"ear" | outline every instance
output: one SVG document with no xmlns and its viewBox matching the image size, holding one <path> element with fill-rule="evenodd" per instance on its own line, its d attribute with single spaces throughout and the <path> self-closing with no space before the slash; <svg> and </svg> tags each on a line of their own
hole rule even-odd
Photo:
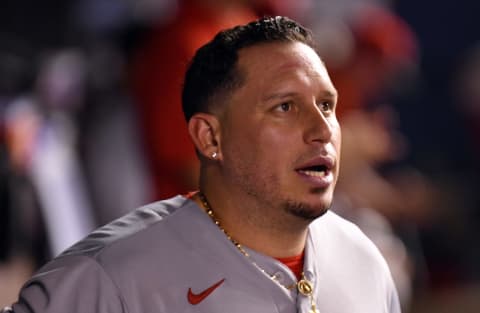
<svg viewBox="0 0 480 313">
<path fill-rule="evenodd" d="M 191 138 L 197 150 L 204 158 L 217 160 L 221 158 L 220 139 L 221 137 L 219 120 L 213 115 L 205 113 L 197 113 L 191 117 L 188 123 L 188 130 Z"/>
</svg>

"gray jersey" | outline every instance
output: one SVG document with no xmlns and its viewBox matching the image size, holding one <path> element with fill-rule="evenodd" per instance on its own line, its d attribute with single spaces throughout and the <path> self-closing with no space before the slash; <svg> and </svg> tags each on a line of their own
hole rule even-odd
<svg viewBox="0 0 480 313">
<path fill-rule="evenodd" d="M 251 260 L 244 256 L 200 208 L 192 201 L 180 196 L 146 206 L 97 230 L 42 268 L 25 285 L 21 291 L 19 301 L 13 305 L 14 312 L 82 313 L 89 312 L 135 313 L 160 312 L 166 313 L 195 312 L 213 313 L 218 312 L 243 313 L 247 312 L 278 313 L 308 312 L 311 307 L 310 299 L 295 290 L 284 288 L 296 282 L 295 276 L 285 265 L 270 257 L 249 250 Z M 314 285 L 314 297 L 318 311 L 332 313 L 400 313 L 397 295 L 386 263 L 374 245 L 354 225 L 329 211 L 310 225 L 305 251 L 304 274 Z M 253 263 L 253 259 L 266 273 L 262 272 Z M 267 273 L 276 277 L 275 281 Z"/>
</svg>

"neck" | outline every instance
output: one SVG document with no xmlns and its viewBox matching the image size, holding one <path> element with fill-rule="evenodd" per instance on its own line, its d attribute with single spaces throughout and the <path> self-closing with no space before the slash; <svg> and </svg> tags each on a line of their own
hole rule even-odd
<svg viewBox="0 0 480 313">
<path fill-rule="evenodd" d="M 201 197 L 198 194 L 192 198 L 206 213 L 210 208 L 213 212 L 213 218 L 220 224 L 222 229 L 235 241 L 242 245 L 261 253 L 275 258 L 279 258 L 295 256 L 301 254 L 304 249 L 307 234 L 308 224 L 303 227 L 292 227 L 288 220 L 281 223 L 278 222 L 279 217 L 272 218 L 269 214 L 263 214 L 270 211 L 260 208 L 251 206 L 244 201 L 237 200 L 231 195 L 225 198 L 216 190 L 210 193 L 208 187 L 200 190 L 204 193 L 206 201 L 202 201 Z M 298 217 L 288 216 L 289 219 L 298 219 Z M 281 216 L 283 214 L 279 213 L 277 215 Z"/>
</svg>

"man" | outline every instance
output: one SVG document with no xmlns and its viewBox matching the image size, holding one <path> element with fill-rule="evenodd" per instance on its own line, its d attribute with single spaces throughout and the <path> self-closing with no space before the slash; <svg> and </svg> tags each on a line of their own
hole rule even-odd
<svg viewBox="0 0 480 313">
<path fill-rule="evenodd" d="M 199 49 L 186 74 L 182 99 L 189 132 L 201 161 L 200 192 L 148 205 L 94 232 L 41 269 L 22 289 L 18 303 L 13 305 L 13 312 L 237 312 L 313 312 L 350 313 L 399 312 L 398 299 L 387 265 L 374 245 L 353 225 L 329 211 L 339 168 L 340 130 L 335 114 L 337 95 L 326 69 L 316 52 L 309 32 L 295 22 L 283 17 L 263 19 L 219 33 L 211 42 Z"/>
</svg>

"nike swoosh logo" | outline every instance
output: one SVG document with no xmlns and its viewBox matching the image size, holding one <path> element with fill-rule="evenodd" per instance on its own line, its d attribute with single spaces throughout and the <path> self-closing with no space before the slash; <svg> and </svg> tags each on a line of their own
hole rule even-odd
<svg viewBox="0 0 480 313">
<path fill-rule="evenodd" d="M 201 302 L 207 297 L 217 288 L 223 283 L 225 279 L 222 279 L 210 287 L 203 291 L 197 294 L 194 294 L 191 289 L 192 288 L 189 288 L 187 296 L 188 300 L 190 304 L 195 305 L 199 304 Z"/>
</svg>

